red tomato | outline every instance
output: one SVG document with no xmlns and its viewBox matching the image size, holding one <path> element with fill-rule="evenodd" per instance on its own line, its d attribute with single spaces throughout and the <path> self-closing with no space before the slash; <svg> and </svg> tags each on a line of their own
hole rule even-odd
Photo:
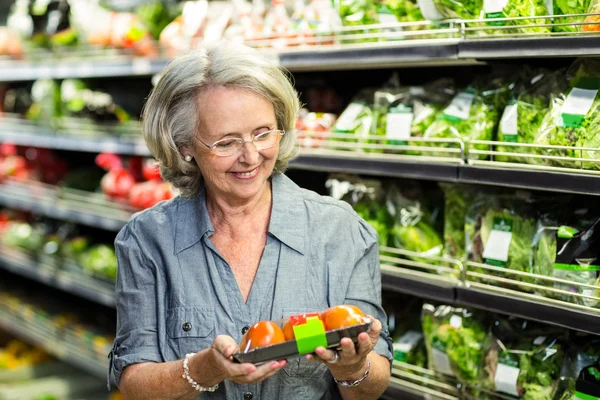
<svg viewBox="0 0 600 400">
<path fill-rule="evenodd" d="M 147 180 L 161 180 L 160 170 L 158 165 L 156 161 L 152 159 L 145 159 L 143 163 L 142 168 L 143 177 Z"/>
<path fill-rule="evenodd" d="M 254 324 L 244 335 L 240 344 L 240 351 L 245 352 L 251 350 L 285 342 L 285 337 L 280 327 L 272 321 L 261 321 Z"/>
<path fill-rule="evenodd" d="M 294 326 L 300 325 L 306 322 L 307 317 L 312 317 L 316 316 L 320 318 L 319 313 L 308 313 L 295 315 L 288 318 L 283 327 L 283 333 L 286 341 L 295 339 L 295 335 L 293 329 Z"/>
<path fill-rule="evenodd" d="M 327 331 L 339 329 L 361 324 L 364 320 L 365 315 L 358 307 L 351 305 L 340 305 L 338 306 L 334 306 L 322 313 L 321 317 L 324 322 L 325 328 Z"/>
</svg>

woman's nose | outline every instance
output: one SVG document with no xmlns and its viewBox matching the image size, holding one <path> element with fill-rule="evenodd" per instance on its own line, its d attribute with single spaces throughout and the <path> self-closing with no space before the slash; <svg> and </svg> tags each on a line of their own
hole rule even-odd
<svg viewBox="0 0 600 400">
<path fill-rule="evenodd" d="M 259 153 L 254 143 L 255 142 L 247 141 L 242 146 L 240 155 L 239 160 L 247 164 L 254 164 L 258 161 Z"/>
</svg>

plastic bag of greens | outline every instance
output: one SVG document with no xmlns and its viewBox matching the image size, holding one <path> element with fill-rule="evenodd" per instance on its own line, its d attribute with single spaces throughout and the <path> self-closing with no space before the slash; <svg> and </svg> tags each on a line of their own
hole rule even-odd
<svg viewBox="0 0 600 400">
<path fill-rule="evenodd" d="M 39 79 L 33 83 L 31 91 L 31 98 L 33 102 L 26 113 L 26 119 L 43 124 L 54 124 L 57 118 L 61 117 L 62 111 L 60 100 L 60 90 L 56 82 L 51 79 Z"/>
<path fill-rule="evenodd" d="M 469 310 L 464 308 L 456 308 L 446 305 L 436 307 L 430 304 L 424 304 L 422 314 L 422 324 L 425 337 L 428 357 L 429 368 L 441 374 L 454 376 L 461 382 L 469 384 L 477 383 L 481 376 L 485 344 L 487 333 L 480 317 Z"/>
<path fill-rule="evenodd" d="M 444 18 L 459 19 L 475 19 L 482 18 L 484 1 L 482 0 L 434 0 L 434 4 L 439 12 Z"/>
<path fill-rule="evenodd" d="M 464 185 L 440 183 L 445 195 L 444 210 L 444 256 L 449 258 L 462 260 L 465 254 L 465 249 L 466 245 L 465 238 L 465 219 L 469 205 L 468 201 L 476 194 L 470 188 Z"/>
<path fill-rule="evenodd" d="M 422 304 L 422 300 L 415 297 L 393 293 L 386 293 L 383 299 L 383 307 L 388 317 L 388 327 L 393 340 L 394 358 L 395 361 L 403 362 L 426 369 L 427 359 L 424 338 L 422 331 L 420 319 Z"/>
<path fill-rule="evenodd" d="M 596 2 L 588 0 L 553 0 L 554 17 L 552 30 L 555 32 L 579 32 L 585 30 L 585 26 L 594 26 L 592 25 L 582 25 L 581 23 L 586 22 L 586 16 L 575 16 L 567 17 L 562 15 L 592 13 Z"/>
<path fill-rule="evenodd" d="M 416 198 L 410 198 L 403 194 L 397 185 L 393 184 L 388 188 L 386 198 L 386 205 L 393 222 L 391 233 L 391 243 L 394 247 L 422 254 L 424 256 L 441 256 L 443 246 L 440 232 L 439 234 L 435 227 L 439 213 L 428 211 L 422 203 Z M 410 257 L 416 261 L 431 263 L 436 263 L 438 262 L 427 258 L 415 257 Z"/>
<path fill-rule="evenodd" d="M 390 88 L 377 90 L 374 94 L 374 105 L 373 109 L 374 113 L 373 135 L 384 136 L 393 140 L 382 140 L 376 142 L 382 144 L 401 145 L 407 143 L 402 140 L 397 140 L 403 138 L 403 132 L 395 132 L 404 127 L 396 129 L 397 125 L 402 122 L 403 116 L 406 120 L 405 114 L 401 114 L 405 110 L 398 110 L 396 106 L 402 98 L 406 97 L 409 93 L 409 88 Z"/>
<path fill-rule="evenodd" d="M 359 93 L 345 109 L 336 121 L 332 129 L 334 136 L 342 136 L 330 138 L 333 147 L 341 150 L 360 151 L 369 152 L 373 150 L 363 145 L 369 143 L 368 136 L 372 134 L 375 121 L 375 114 L 373 108 L 373 95 L 374 91 L 371 89 L 365 89 Z"/>
<path fill-rule="evenodd" d="M 561 225 L 552 225 L 552 222 L 540 223 L 541 226 L 534 241 L 534 251 L 533 272 L 540 274 L 574 282 L 571 284 L 556 282 L 553 286 L 558 289 L 578 294 L 600 298 L 600 218 L 588 223 L 583 219 L 573 226 Z M 600 301 L 595 298 L 564 295 L 563 296 L 549 291 L 547 295 L 568 301 L 592 307 L 600 307 Z M 598 286 L 598 289 L 578 285 Z"/>
<path fill-rule="evenodd" d="M 346 201 L 350 204 L 360 217 L 361 217 L 373 227 L 378 234 L 379 246 L 387 246 L 389 239 L 391 223 L 391 217 L 388 212 L 385 205 L 385 194 L 381 182 L 376 180 L 365 180 L 355 177 L 340 177 L 327 179 L 326 186 L 330 190 L 330 194 L 333 198 Z"/>
<path fill-rule="evenodd" d="M 600 61 L 593 59 L 578 59 L 569 69 L 559 84 L 562 89 L 560 93 L 553 97 L 550 109 L 545 115 L 534 143 L 541 145 L 574 146 L 600 149 Z M 540 153 L 547 156 L 546 160 L 549 165 L 572 168 L 600 169 L 600 150 L 588 150 L 582 151 L 567 149 L 541 149 Z M 578 161 L 562 160 L 550 158 L 558 156 L 572 158 L 587 158 L 595 161 Z"/>
<path fill-rule="evenodd" d="M 423 86 L 406 88 L 404 92 L 393 99 L 388 98 L 387 106 L 383 109 L 384 115 L 378 119 L 377 128 L 378 134 L 384 135 L 390 139 L 387 143 L 397 145 L 408 144 L 421 147 L 423 143 L 406 141 L 412 137 L 423 137 L 426 130 L 433 122 L 437 116 L 450 102 L 455 94 L 453 79 L 440 79 Z M 419 155 L 419 151 L 409 150 L 402 154 Z"/>
<path fill-rule="evenodd" d="M 536 400 L 552 400 L 557 389 L 565 356 L 564 345 L 564 332 L 556 328 L 535 324 L 531 322 L 514 318 L 500 318 L 492 325 L 490 346 L 486 351 L 482 384 L 486 388 L 523 399 Z"/>
<path fill-rule="evenodd" d="M 498 29 L 490 33 L 506 34 L 523 33 L 534 33 L 538 34 L 545 33 L 550 33 L 551 27 L 539 26 L 523 27 L 526 25 L 537 25 L 550 24 L 551 20 L 537 17 L 551 15 L 552 3 L 545 0 L 497 0 L 495 1 L 484 1 L 483 10 L 485 17 L 490 19 L 499 18 L 519 18 L 528 17 L 530 18 L 508 21 L 490 21 L 487 25 L 496 26 L 515 26 L 515 29 Z"/>
<path fill-rule="evenodd" d="M 543 119 L 550 107 L 552 95 L 560 92 L 559 85 L 560 77 L 566 72 L 562 69 L 553 72 L 547 71 L 541 71 L 521 86 L 521 90 L 517 93 L 505 108 L 498 129 L 498 141 L 514 143 L 525 143 L 530 144 L 534 143 Z M 539 164 L 540 159 L 515 156 L 497 156 L 496 161 L 517 162 Z M 536 154 L 535 150 L 531 148 L 511 146 L 498 146 L 496 150 L 513 153 Z"/>
<path fill-rule="evenodd" d="M 483 196 L 469 209 L 466 216 L 465 229 L 465 237 L 467 254 L 470 261 L 521 272 L 531 272 L 530 266 L 533 253 L 532 243 L 536 232 L 536 219 L 532 212 L 530 205 L 521 199 L 514 200 L 510 198 L 501 196 Z M 532 278 L 480 268 L 479 272 L 488 276 L 498 276 L 502 278 L 509 278 L 526 282 L 533 282 Z M 485 279 L 486 283 L 494 284 L 493 280 Z M 528 291 L 532 289 L 521 288 Z"/>
<path fill-rule="evenodd" d="M 508 82 L 502 78 L 492 78 L 487 81 L 480 79 L 471 86 L 457 94 L 450 103 L 438 116 L 425 132 L 424 137 L 431 138 L 461 139 L 466 142 L 473 140 L 492 140 L 497 125 L 500 117 L 500 113 L 506 104 L 510 93 L 515 83 Z M 486 150 L 489 146 L 483 145 L 474 145 L 477 150 Z M 444 143 L 435 146 L 448 147 Z"/>
</svg>

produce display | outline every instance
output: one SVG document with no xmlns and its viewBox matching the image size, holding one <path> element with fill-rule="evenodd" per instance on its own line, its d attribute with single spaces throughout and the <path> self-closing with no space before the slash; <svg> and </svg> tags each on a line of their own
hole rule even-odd
<svg viewBox="0 0 600 400">
<path fill-rule="evenodd" d="M 7 212 L 0 212 L 5 221 L 0 228 L 0 245 L 13 249 L 17 249 L 26 254 L 33 260 L 43 262 L 44 265 L 51 265 L 58 269 L 63 269 L 73 273 L 84 274 L 112 282 L 116 280 L 117 266 L 117 260 L 113 245 L 102 243 L 94 243 L 90 237 L 79 235 L 71 224 L 63 223 L 57 227 L 52 221 L 44 222 L 29 223 L 23 215 L 14 216 Z"/>
</svg>

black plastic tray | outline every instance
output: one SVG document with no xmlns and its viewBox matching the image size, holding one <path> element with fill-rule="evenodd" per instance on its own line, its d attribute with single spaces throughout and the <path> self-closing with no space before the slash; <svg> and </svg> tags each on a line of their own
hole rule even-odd
<svg viewBox="0 0 600 400">
<path fill-rule="evenodd" d="M 288 359 L 294 357 L 301 356 L 299 355 L 295 339 L 286 342 L 252 350 L 246 353 L 237 353 L 233 355 L 234 360 L 241 363 L 249 363 L 258 364 L 270 361 Z M 366 332 L 370 329 L 372 322 L 370 321 L 362 324 L 336 330 L 326 331 L 327 344 L 327 348 L 334 348 L 339 346 L 342 338 L 350 338 L 357 343 L 359 333 Z"/>
</svg>

